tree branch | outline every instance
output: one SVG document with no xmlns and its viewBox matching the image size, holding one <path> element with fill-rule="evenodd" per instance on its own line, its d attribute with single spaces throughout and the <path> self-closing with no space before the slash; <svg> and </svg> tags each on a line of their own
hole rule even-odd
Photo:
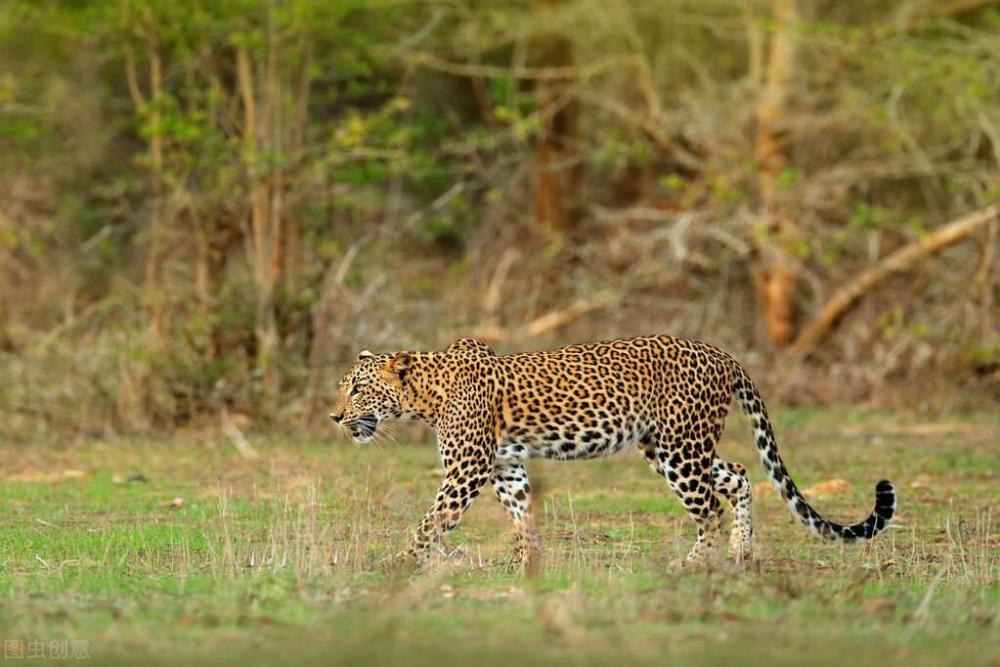
<svg viewBox="0 0 1000 667">
<path fill-rule="evenodd" d="M 963 239 L 995 219 L 1000 219 L 1000 201 L 968 214 L 939 228 L 932 233 L 899 249 L 886 257 L 876 265 L 863 271 L 852 280 L 834 293 L 821 310 L 802 331 L 789 350 L 792 356 L 800 358 L 806 357 L 838 320 L 860 299 L 888 276 L 905 270 L 917 262 Z"/>
</svg>

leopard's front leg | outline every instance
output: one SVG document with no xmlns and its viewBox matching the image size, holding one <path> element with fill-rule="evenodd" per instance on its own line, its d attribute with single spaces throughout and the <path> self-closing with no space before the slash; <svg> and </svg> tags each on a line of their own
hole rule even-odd
<svg viewBox="0 0 1000 667">
<path fill-rule="evenodd" d="M 463 444 L 458 446 L 442 441 L 441 448 L 442 456 L 446 469 L 446 474 L 433 503 L 416 529 L 405 552 L 400 555 L 407 559 L 424 560 L 433 549 L 439 548 L 443 534 L 456 527 L 473 500 L 490 477 L 493 470 L 494 450 L 484 442 Z"/>
</svg>

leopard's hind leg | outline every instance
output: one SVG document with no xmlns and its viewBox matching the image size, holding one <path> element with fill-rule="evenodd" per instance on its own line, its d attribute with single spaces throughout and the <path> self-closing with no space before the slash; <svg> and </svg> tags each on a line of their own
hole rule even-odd
<svg viewBox="0 0 1000 667">
<path fill-rule="evenodd" d="M 522 462 L 501 460 L 496 463 L 491 479 L 496 496 L 504 508 L 516 532 L 515 562 L 519 563 L 526 573 L 533 574 L 540 570 L 540 555 L 539 542 L 531 510 L 531 491 L 527 473 Z"/>
<path fill-rule="evenodd" d="M 724 412 L 717 416 L 709 437 L 710 449 L 713 453 L 711 472 L 711 485 L 714 491 L 725 498 L 730 505 L 733 513 L 729 545 L 731 555 L 737 562 L 750 559 L 752 550 L 751 493 L 751 486 L 744 466 L 726 461 L 714 454 L 715 447 L 721 434 L 723 420 L 725 416 Z M 670 463 L 671 454 L 658 445 L 660 438 L 649 436 L 638 445 L 651 469 L 656 473 L 666 478 L 670 482 L 669 470 L 665 463 Z M 679 456 L 675 461 L 680 464 L 682 473 L 684 469 Z M 683 442 L 679 442 L 680 452 L 684 450 Z M 679 472 L 675 477 L 675 482 L 679 481 Z M 666 454 L 661 460 L 661 453 Z M 701 449 L 705 448 L 701 442 Z"/>
<path fill-rule="evenodd" d="M 738 562 L 750 559 L 752 550 L 751 489 L 746 469 L 742 464 L 725 461 L 716 454 L 713 458 L 712 467 L 712 481 L 714 489 L 727 500 L 732 510 L 732 522 L 729 545 L 731 556 Z M 714 395 L 715 409 L 711 411 L 710 441 L 714 452 L 720 439 L 729 407 L 730 397 L 724 388 Z"/>
<path fill-rule="evenodd" d="M 638 444 L 651 467 L 665 478 L 669 487 L 674 491 L 697 526 L 698 531 L 696 541 L 686 559 L 689 563 L 700 561 L 715 547 L 722 532 L 721 523 L 722 506 L 715 494 L 712 479 L 712 447 L 706 452 L 701 443 L 683 435 L 675 436 L 668 440 L 656 433 L 651 433 Z"/>
<path fill-rule="evenodd" d="M 751 511 L 752 493 L 745 467 L 741 464 L 728 462 L 717 457 L 713 460 L 712 473 L 713 485 L 716 491 L 726 499 L 730 505 L 733 513 L 730 537 L 730 553 L 737 562 L 750 559 L 752 550 L 752 532 Z"/>
</svg>

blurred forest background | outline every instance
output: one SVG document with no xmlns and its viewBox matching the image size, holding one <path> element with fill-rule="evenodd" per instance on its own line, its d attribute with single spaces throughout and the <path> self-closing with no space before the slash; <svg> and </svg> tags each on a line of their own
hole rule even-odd
<svg viewBox="0 0 1000 667">
<path fill-rule="evenodd" d="M 325 428 L 326 408 L 339 375 L 360 349 L 433 348 L 461 335 L 479 335 L 505 351 L 645 333 L 667 333 L 710 341 L 743 358 L 776 402 L 821 403 L 864 401 L 940 409 L 995 405 L 1000 398 L 999 259 L 995 256 L 1000 212 L 1000 3 L 983 0 L 527 0 L 504 2 L 461 0 L 5 0 L 0 6 L 0 440 L 135 436 L 179 428 Z"/>
</svg>

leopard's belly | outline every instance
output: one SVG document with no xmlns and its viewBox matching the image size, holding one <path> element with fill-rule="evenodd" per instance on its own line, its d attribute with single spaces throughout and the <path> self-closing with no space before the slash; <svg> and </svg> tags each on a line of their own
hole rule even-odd
<svg viewBox="0 0 1000 667">
<path fill-rule="evenodd" d="M 612 456 L 636 444 L 642 437 L 644 430 L 638 420 L 616 415 L 606 415 L 602 418 L 584 418 L 577 420 L 557 420 L 529 428 L 514 426 L 510 427 L 499 444 L 497 455 L 498 459 L 516 459 L 539 458 L 559 460 L 584 460 Z"/>
</svg>

